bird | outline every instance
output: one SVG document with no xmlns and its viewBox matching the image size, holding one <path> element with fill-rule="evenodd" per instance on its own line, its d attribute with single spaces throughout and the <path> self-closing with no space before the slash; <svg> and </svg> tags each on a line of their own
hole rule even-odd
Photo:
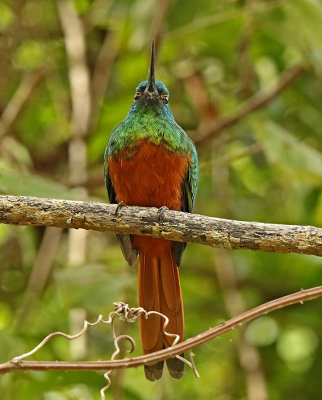
<svg viewBox="0 0 322 400">
<path fill-rule="evenodd" d="M 162 213 L 166 208 L 191 213 L 195 202 L 199 177 L 197 152 L 194 144 L 182 128 L 176 123 L 169 104 L 169 91 L 163 83 L 155 80 L 155 42 L 153 38 L 152 45 L 149 78 L 137 86 L 133 102 L 126 117 L 111 133 L 104 155 L 104 177 L 110 203 L 132 206 L 157 207 Z M 186 243 L 139 235 L 117 234 L 124 257 L 131 267 L 139 257 L 138 280 L 139 306 L 148 311 L 156 311 L 165 315 L 169 320 L 166 332 L 179 335 L 179 342 L 184 341 L 184 314 L 182 296 L 179 278 L 179 267 Z M 164 335 L 163 327 L 164 321 L 159 315 L 152 315 L 147 319 L 141 316 L 140 321 L 141 340 L 143 353 L 147 354 L 171 346 L 175 338 Z M 176 357 L 166 360 L 168 371 L 173 378 L 180 379 L 184 373 L 184 362 Z M 148 380 L 153 381 L 162 378 L 164 362 L 160 361 L 152 365 L 144 365 L 145 375 Z"/>
</svg>

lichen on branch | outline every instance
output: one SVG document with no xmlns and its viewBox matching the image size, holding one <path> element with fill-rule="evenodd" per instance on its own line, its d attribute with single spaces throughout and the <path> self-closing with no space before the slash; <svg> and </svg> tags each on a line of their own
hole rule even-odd
<svg viewBox="0 0 322 400">
<path fill-rule="evenodd" d="M 169 210 L 164 212 L 161 222 L 157 208 L 136 207 L 121 207 L 116 215 L 116 205 L 85 201 L 79 201 L 48 199 L 20 196 L 4 196 L 0 197 L 0 223 L 16 225 L 51 226 L 62 228 L 79 228 L 91 230 L 144 235 L 176 241 L 197 243 L 229 249 L 242 249 L 257 250 L 276 253 L 298 253 L 322 256 L 322 228 L 308 226 L 288 225 L 240 221 L 217 218 Z"/>
</svg>

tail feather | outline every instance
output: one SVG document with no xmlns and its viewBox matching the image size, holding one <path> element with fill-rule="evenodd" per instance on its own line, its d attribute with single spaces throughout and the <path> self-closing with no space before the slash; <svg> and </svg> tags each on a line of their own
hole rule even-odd
<svg viewBox="0 0 322 400">
<path fill-rule="evenodd" d="M 160 260 L 160 265 L 162 288 L 160 291 L 161 303 L 160 312 L 164 314 L 170 319 L 166 330 L 170 333 L 174 333 L 180 336 L 181 342 L 183 339 L 184 331 L 183 308 L 181 291 L 179 279 L 179 270 L 173 261 L 171 251 Z M 176 338 L 164 336 L 165 346 L 166 347 L 170 346 Z"/>
<path fill-rule="evenodd" d="M 183 340 L 184 328 L 183 307 L 178 268 L 173 261 L 171 249 L 161 257 L 154 257 L 150 254 L 140 252 L 139 278 L 139 298 L 140 306 L 148 311 L 155 310 L 167 316 L 169 320 L 166 331 L 180 336 L 179 342 Z M 145 354 L 160 350 L 173 344 L 174 338 L 165 336 L 163 332 L 164 319 L 158 316 L 153 315 L 147 319 L 143 318 L 140 319 L 142 347 Z M 171 376 L 178 379 L 183 375 L 184 363 L 176 358 L 167 360 L 167 365 Z M 153 365 L 145 365 L 145 371 L 147 379 L 154 381 L 162 376 L 163 366 L 163 362 L 159 362 Z"/>
<path fill-rule="evenodd" d="M 155 310 L 160 311 L 160 297 L 156 295 L 159 291 L 159 273 L 158 260 L 156 259 L 147 257 L 144 253 L 140 254 L 139 279 L 139 302 L 141 307 L 142 307 L 147 311 Z M 140 318 L 141 334 L 141 338 L 143 350 L 144 353 L 149 353 L 158 350 L 162 347 L 161 318 L 156 315 L 152 315 L 148 320 L 144 318 Z"/>
</svg>

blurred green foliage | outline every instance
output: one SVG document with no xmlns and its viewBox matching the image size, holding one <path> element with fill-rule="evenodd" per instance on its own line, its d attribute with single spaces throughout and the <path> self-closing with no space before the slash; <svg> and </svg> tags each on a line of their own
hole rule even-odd
<svg viewBox="0 0 322 400">
<path fill-rule="evenodd" d="M 195 212 L 234 219 L 293 224 L 322 225 L 322 129 L 322 44 L 322 3 L 318 0 L 233 0 L 211 1 L 171 0 L 163 22 L 157 76 L 170 88 L 170 102 L 177 122 L 193 136 L 206 120 L 196 105 L 200 98 L 200 85 L 212 108 L 220 115 L 233 115 L 241 104 L 256 93 L 277 83 L 283 71 L 299 64 L 305 66 L 305 72 L 269 104 L 248 116 L 200 149 L 200 183 Z M 70 122 L 72 109 L 68 59 L 56 1 L 50 0 L 3 0 L 0 6 L 0 111 L 4 112 L 27 77 L 47 69 L 7 131 L 0 139 L 0 193 L 74 199 L 80 198 L 69 185 L 68 148 L 70 141 Z M 0 361 L 4 362 L 21 353 L 28 351 L 52 331 L 71 331 L 70 310 L 82 308 L 91 322 L 100 314 L 111 312 L 113 301 L 125 301 L 137 305 L 136 268 L 130 270 L 125 264 L 114 235 L 90 232 L 86 240 L 86 261 L 78 267 L 68 267 L 69 234 L 63 231 L 45 286 L 32 303 L 28 301 L 28 283 L 45 232 L 41 228 L 0 226 Z M 243 330 L 236 330 L 196 349 L 196 362 L 201 378 L 197 381 L 189 369 L 181 381 L 170 380 L 166 373 L 161 383 L 152 384 L 146 381 L 141 368 L 113 374 L 108 399 L 214 399 L 219 400 L 250 399 L 246 384 L 249 371 L 241 364 L 237 350 L 241 340 L 258 350 L 268 399 L 318 399 L 321 395 L 322 345 L 321 300 L 278 310 L 252 322 Z M 76 0 L 75 5 L 85 31 L 87 64 L 92 77 L 105 39 L 111 40 L 105 51 L 115 55 L 107 59 L 101 80 L 109 74 L 106 93 L 99 103 L 86 138 L 88 178 L 84 185 L 90 198 L 107 201 L 103 180 L 103 152 L 111 131 L 125 116 L 132 101 L 136 85 L 147 77 L 149 42 L 162 15 L 162 2 L 141 0 Z M 234 271 L 238 288 L 247 309 L 283 295 L 320 284 L 322 276 L 321 261 L 317 257 L 233 251 L 225 253 Z M 229 318 L 225 300 L 230 292 L 217 279 L 215 266 L 221 259 L 214 249 L 189 244 L 181 268 L 181 280 L 185 307 L 186 337 L 193 336 Z M 99 390 L 105 384 L 101 373 L 30 372 L 9 374 L 0 377 L 0 400 L 25 399 L 40 400 L 99 399 Z M 82 358 L 90 360 L 109 359 L 113 351 L 111 335 L 107 327 L 90 329 Z M 74 355 L 71 346 L 61 338 L 55 338 L 33 359 L 68 360 Z M 123 326 L 119 328 L 139 340 L 138 325 Z"/>
</svg>

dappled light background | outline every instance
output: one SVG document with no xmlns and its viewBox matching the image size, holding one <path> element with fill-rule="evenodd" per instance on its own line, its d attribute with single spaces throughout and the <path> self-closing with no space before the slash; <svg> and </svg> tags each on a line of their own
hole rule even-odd
<svg viewBox="0 0 322 400">
<path fill-rule="evenodd" d="M 158 0 L 1 0 L 0 12 L 0 193 L 5 194 L 85 200 L 108 201 L 103 179 L 103 155 L 110 133 L 125 116 L 132 102 L 137 84 L 147 78 L 151 37 L 157 36 L 157 79 L 163 81 L 170 90 L 170 105 L 177 121 L 196 142 L 200 161 L 200 182 L 195 212 L 212 216 L 252 221 L 321 226 L 322 218 L 322 130 L 322 3 L 318 0 L 226 0 L 220 1 Z M 74 333 L 81 329 L 84 319 L 95 321 L 99 313 L 108 314 L 117 300 L 137 306 L 137 267 L 130 269 L 125 263 L 114 234 L 0 225 L 0 363 L 28 351 L 53 330 Z M 107 394 L 109 399 L 283 400 L 319 399 L 321 395 L 322 337 L 321 301 L 316 300 L 271 313 L 195 349 L 195 362 L 201 377 L 196 380 L 189 368 L 180 382 L 170 379 L 166 371 L 161 381 L 153 384 L 145 380 L 142 368 L 116 371 L 111 375 L 112 385 Z M 313 256 L 224 250 L 189 243 L 180 268 L 186 320 L 186 339 L 259 304 L 296 291 L 322 284 L 321 259 Z M 24 399 L 43 400 L 98 400 L 105 382 L 101 372 L 29 372 L 8 374 L 0 377 L 0 400 Z M 110 330 L 106 326 L 92 328 L 85 337 L 71 343 L 56 337 L 32 358 L 38 360 L 105 360 L 111 357 L 113 346 Z M 117 331 L 131 335 L 139 342 L 139 324 L 127 325 L 120 322 Z M 133 355 L 142 354 L 139 344 Z"/>
</svg>

